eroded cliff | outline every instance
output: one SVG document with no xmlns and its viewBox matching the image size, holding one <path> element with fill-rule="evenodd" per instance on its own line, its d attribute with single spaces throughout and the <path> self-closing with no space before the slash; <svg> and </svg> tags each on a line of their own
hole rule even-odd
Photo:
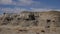
<svg viewBox="0 0 60 34">
<path fill-rule="evenodd" d="M 5 13 L 1 15 L 0 16 L 0 34 L 59 34 L 60 32 L 60 12 L 54 11 L 51 11 L 47 12 L 22 12 L 19 14 L 13 14 L 9 13 L 11 14 L 7 13 L 5 15 Z"/>
</svg>

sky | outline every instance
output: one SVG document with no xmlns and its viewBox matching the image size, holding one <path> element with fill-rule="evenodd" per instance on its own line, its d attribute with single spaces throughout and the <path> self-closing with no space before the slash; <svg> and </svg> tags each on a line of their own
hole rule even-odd
<svg viewBox="0 0 60 34">
<path fill-rule="evenodd" d="M 60 0 L 0 0 L 0 14 L 1 14 L 5 12 L 14 13 L 18 13 L 22 11 L 44 11 L 55 10 L 60 11 Z"/>
</svg>

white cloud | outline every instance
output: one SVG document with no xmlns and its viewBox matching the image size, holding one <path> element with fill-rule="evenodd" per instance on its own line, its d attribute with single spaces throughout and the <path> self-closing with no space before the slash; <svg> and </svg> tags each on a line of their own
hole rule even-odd
<svg viewBox="0 0 60 34">
<path fill-rule="evenodd" d="M 15 1 L 11 0 L 0 0 L 0 4 L 2 4 L 13 5 L 24 6 L 28 6 L 34 4 L 32 3 L 37 3 L 32 0 L 19 0 Z M 18 2 L 17 3 L 17 1 L 18 1 Z"/>
<path fill-rule="evenodd" d="M 60 11 L 60 9 L 54 9 L 42 8 L 31 8 L 31 11 L 37 12 L 41 12 L 52 11 Z"/>
<path fill-rule="evenodd" d="M 30 11 L 39 11 L 37 12 L 45 11 L 49 11 L 53 10 L 53 9 L 41 8 L 31 8 L 32 10 Z"/>
<path fill-rule="evenodd" d="M 31 0 L 18 0 L 22 3 L 27 4 L 32 4 L 34 2 Z"/>
<path fill-rule="evenodd" d="M 12 0 L 0 0 L 0 4 L 12 4 Z"/>
<path fill-rule="evenodd" d="M 0 4 L 4 4 L 11 5 L 24 6 L 32 6 L 30 5 L 35 6 L 40 6 L 40 2 L 38 2 L 31 0 L 18 0 L 18 3 L 17 1 L 9 0 L 0 0 Z M 54 9 L 50 9 L 42 8 L 44 9 L 38 8 L 31 8 L 31 10 L 29 10 L 24 8 L 20 8 L 14 7 L 16 8 L 1 8 L 3 9 L 0 8 L 1 11 L 5 12 L 9 12 L 18 13 L 22 11 L 28 11 L 26 10 L 31 11 L 49 11 Z M 55 10 L 60 11 L 59 9 L 55 9 Z"/>
<path fill-rule="evenodd" d="M 24 8 L 20 8 L 14 7 L 16 8 L 0 8 L 0 12 L 1 11 L 8 13 L 19 13 L 23 11 L 30 11 L 37 12 L 35 11 L 39 12 L 46 11 L 50 11 L 54 9 L 49 9 L 43 8 L 45 9 L 37 8 L 39 9 L 35 8 L 31 8 L 31 10 L 29 10 Z M 56 9 L 56 11 L 60 11 L 59 9 Z"/>
<path fill-rule="evenodd" d="M 1 11 L 8 13 L 20 13 L 22 11 L 27 11 L 27 9 L 21 8 L 0 8 L 0 12 Z"/>
</svg>

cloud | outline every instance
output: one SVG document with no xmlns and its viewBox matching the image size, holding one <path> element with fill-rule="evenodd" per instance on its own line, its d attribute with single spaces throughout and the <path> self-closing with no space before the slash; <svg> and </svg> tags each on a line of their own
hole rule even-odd
<svg viewBox="0 0 60 34">
<path fill-rule="evenodd" d="M 31 11 L 33 11 L 37 12 L 35 11 L 40 12 L 45 11 L 49 11 L 53 10 L 53 9 L 41 8 L 31 8 Z"/>
<path fill-rule="evenodd" d="M 18 0 L 23 4 L 32 4 L 34 2 L 31 0 Z"/>
<path fill-rule="evenodd" d="M 12 4 L 12 0 L 0 0 L 0 4 Z"/>
<path fill-rule="evenodd" d="M 19 8 L 15 7 L 17 8 L 0 8 L 0 11 L 2 11 L 6 13 L 20 13 L 22 11 L 26 11 L 28 10 L 23 8 Z"/>
<path fill-rule="evenodd" d="M 8 5 L 12 5 L 23 6 L 30 6 L 37 3 L 38 4 L 36 1 L 30 0 L 0 0 L 0 4 Z"/>
<path fill-rule="evenodd" d="M 18 13 L 22 11 L 49 11 L 54 9 L 50 9 L 51 7 L 48 6 L 48 7 L 46 7 L 45 5 L 43 5 L 40 2 L 37 1 L 33 1 L 33 0 L 0 0 L 0 4 L 3 4 L 3 5 L 10 5 L 11 7 L 12 5 L 16 7 L 12 8 L 9 7 L 8 8 L 6 7 L 4 8 L 4 7 L 0 8 L 0 11 L 3 11 L 3 12 L 10 12 L 11 13 L 13 12 L 13 13 Z M 26 9 L 28 8 L 30 9 L 31 8 L 31 10 Z M 43 7 L 43 8 L 39 8 L 39 7 Z M 57 11 L 60 11 L 60 10 L 58 10 L 56 9 Z M 20 6 L 23 6 L 23 7 L 20 7 Z M 18 5 L 19 7 L 17 7 Z M 48 10 L 47 8 L 49 8 Z M 25 7 L 25 8 L 22 8 Z M 55 8 L 53 7 L 53 8 Z M 38 7 L 38 8 L 37 7 Z M 44 7 L 45 7 L 45 8 Z"/>
<path fill-rule="evenodd" d="M 60 9 L 54 9 L 48 8 L 50 9 L 46 8 L 31 8 L 31 11 L 36 12 L 44 12 L 48 11 L 46 12 L 51 11 L 60 11 Z"/>
<path fill-rule="evenodd" d="M 50 6 L 46 6 L 44 3 L 44 5 L 41 3 L 37 1 L 29 0 L 0 0 L 0 6 L 1 4 L 4 5 L 11 5 L 7 8 L 8 7 L 3 8 L 5 7 L 0 7 L 0 11 L 11 13 L 19 13 L 23 11 L 33 11 L 36 12 L 36 11 L 39 12 L 45 11 L 49 11 L 53 10 L 60 11 L 60 9 L 51 9 L 55 7 Z M 14 8 L 11 7 L 14 6 Z M 23 7 L 20 7 L 21 6 Z M 30 9 L 31 10 L 29 10 L 29 9 Z"/>
<path fill-rule="evenodd" d="M 46 11 L 50 11 L 54 9 L 49 9 L 43 8 L 45 9 L 37 8 L 31 8 L 31 10 L 29 10 L 24 8 L 20 8 L 14 7 L 16 8 L 0 8 L 0 12 L 1 11 L 8 13 L 19 13 L 23 11 L 28 11 L 39 12 Z M 60 11 L 60 9 L 56 9 L 56 11 Z"/>
</svg>

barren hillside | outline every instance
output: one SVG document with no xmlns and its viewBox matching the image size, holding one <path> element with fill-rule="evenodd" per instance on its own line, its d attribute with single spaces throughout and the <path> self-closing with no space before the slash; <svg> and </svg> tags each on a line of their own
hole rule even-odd
<svg viewBox="0 0 60 34">
<path fill-rule="evenodd" d="M 60 34 L 60 12 L 54 11 L 50 11 L 48 12 L 22 12 L 19 14 L 9 13 L 5 13 L 1 15 L 0 16 L 0 34 Z"/>
</svg>

